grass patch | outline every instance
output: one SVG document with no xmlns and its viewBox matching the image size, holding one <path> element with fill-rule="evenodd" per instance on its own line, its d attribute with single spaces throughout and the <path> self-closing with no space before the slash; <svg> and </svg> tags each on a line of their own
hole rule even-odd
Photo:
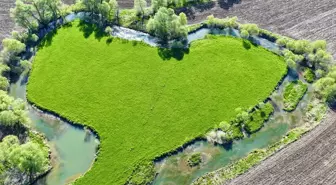
<svg viewBox="0 0 336 185">
<path fill-rule="evenodd" d="M 295 110 L 296 107 L 303 96 L 307 90 L 307 85 L 302 82 L 303 81 L 297 80 L 286 85 L 284 95 L 283 93 L 284 103 L 284 110 L 289 111 L 291 111 Z"/>
<path fill-rule="evenodd" d="M 303 75 L 305 80 L 309 83 L 313 83 L 315 79 L 315 74 L 312 69 L 308 68 L 305 68 Z"/>
<path fill-rule="evenodd" d="M 264 106 L 258 108 L 251 113 L 249 114 L 250 118 L 244 125 L 244 129 L 249 133 L 253 133 L 259 130 L 263 127 L 265 121 L 267 121 L 272 113 L 274 112 L 274 108 L 272 104 L 268 102 L 267 103 L 263 105 Z"/>
<path fill-rule="evenodd" d="M 253 106 L 268 97 L 278 82 L 287 71 L 286 65 L 282 58 L 260 47 L 252 46 L 248 51 L 243 47 L 242 40 L 228 37 L 215 37 L 194 42 L 188 51 L 178 52 L 168 52 L 169 56 L 162 54 L 162 50 L 140 43 L 136 44 L 115 38 L 107 44 L 107 37 L 96 39 L 94 33 L 88 35 L 79 30 L 77 24 L 73 22 L 72 26 L 61 28 L 56 32 L 49 45 L 42 48 L 38 51 L 34 61 L 27 89 L 27 96 L 30 101 L 41 107 L 51 110 L 72 121 L 90 126 L 99 133 L 101 141 L 101 147 L 98 159 L 94 164 L 92 168 L 84 177 L 77 180 L 76 184 L 86 185 L 93 184 L 124 184 L 141 161 L 147 161 L 175 149 L 190 140 L 205 133 L 223 120 L 229 120 L 235 116 L 235 108 Z"/>
</svg>

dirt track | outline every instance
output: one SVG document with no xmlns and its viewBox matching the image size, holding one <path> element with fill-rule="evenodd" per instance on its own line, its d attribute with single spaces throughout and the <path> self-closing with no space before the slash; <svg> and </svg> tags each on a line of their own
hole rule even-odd
<svg viewBox="0 0 336 185">
<path fill-rule="evenodd" d="M 206 9 L 202 11 L 198 9 L 191 14 L 192 19 L 188 22 L 195 23 L 204 20 L 208 15 L 213 14 L 218 17 L 237 16 L 241 22 L 245 22 L 256 23 L 266 29 L 296 38 L 305 39 L 324 39 L 328 41 L 328 49 L 336 56 L 336 0 L 240 0 L 220 0 L 210 9 Z M 336 184 L 336 113 L 332 113 L 330 119 L 316 129 L 306 135 L 301 139 L 268 159 L 245 174 L 233 180 L 230 184 L 259 184 L 263 185 L 268 184 Z M 9 34 L 14 25 L 10 20 L 8 13 L 10 7 L 14 5 L 14 0 L 0 0 L 0 41 Z M 124 8 L 133 6 L 133 0 L 120 0 L 119 5 Z"/>
</svg>

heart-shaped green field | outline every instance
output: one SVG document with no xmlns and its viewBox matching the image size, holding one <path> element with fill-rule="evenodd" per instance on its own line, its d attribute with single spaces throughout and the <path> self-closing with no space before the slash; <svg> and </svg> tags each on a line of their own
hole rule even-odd
<svg viewBox="0 0 336 185">
<path fill-rule="evenodd" d="M 48 46 L 41 48 L 35 58 L 28 86 L 28 99 L 41 107 L 57 112 L 62 116 L 75 122 L 91 126 L 98 132 L 101 138 L 101 147 L 99 156 L 92 169 L 75 184 L 85 185 L 124 184 L 136 164 L 142 160 L 151 160 L 164 153 L 175 149 L 184 143 L 204 133 L 224 120 L 228 120 L 235 116 L 234 110 L 238 107 L 250 107 L 267 98 L 286 72 L 286 65 L 282 58 L 262 48 L 251 45 L 249 49 L 245 47 L 242 40 L 229 37 L 215 37 L 197 41 L 191 44 L 189 53 L 174 52 L 170 53 L 140 43 L 128 42 L 119 39 L 95 38 L 95 34 L 87 35 L 74 26 L 62 28 L 47 42 Z M 171 54 L 178 57 L 168 59 Z"/>
</svg>

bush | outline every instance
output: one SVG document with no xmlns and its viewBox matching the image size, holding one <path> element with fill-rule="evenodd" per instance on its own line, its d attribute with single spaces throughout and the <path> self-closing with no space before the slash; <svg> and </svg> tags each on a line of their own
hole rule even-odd
<svg viewBox="0 0 336 185">
<path fill-rule="evenodd" d="M 219 28 L 234 28 L 238 27 L 238 23 L 237 22 L 238 18 L 236 17 L 222 19 L 216 18 L 212 15 L 211 15 L 207 17 L 207 21 L 204 23 L 206 23 L 208 27 Z"/>
<path fill-rule="evenodd" d="M 248 121 L 244 124 L 244 129 L 249 133 L 253 133 L 259 130 L 263 127 L 265 120 L 266 122 L 274 111 L 274 108 L 272 104 L 268 102 L 262 106 L 259 106 L 257 109 L 250 113 L 250 117 Z"/>
<path fill-rule="evenodd" d="M 284 95 L 283 93 L 284 103 L 284 110 L 288 111 L 292 111 L 295 110 L 296 107 L 303 96 L 307 90 L 307 85 L 302 82 L 303 81 L 298 80 L 296 81 L 294 81 L 286 85 Z"/>
<path fill-rule="evenodd" d="M 188 164 L 190 167 L 194 167 L 199 165 L 200 163 L 201 165 L 202 159 L 201 153 L 195 153 L 191 155 L 188 160 Z"/>
<path fill-rule="evenodd" d="M 315 75 L 313 71 L 314 70 L 309 69 L 311 68 L 306 68 L 304 71 L 303 75 L 305 79 L 308 83 L 313 83 L 315 79 Z"/>
<path fill-rule="evenodd" d="M 255 24 L 244 24 L 240 26 L 241 31 L 242 30 L 246 30 L 249 34 L 251 36 L 255 36 L 259 35 L 259 27 Z"/>
</svg>

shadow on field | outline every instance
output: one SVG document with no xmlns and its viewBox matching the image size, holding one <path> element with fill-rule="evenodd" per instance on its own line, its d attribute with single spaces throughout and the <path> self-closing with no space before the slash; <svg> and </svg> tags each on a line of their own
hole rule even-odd
<svg viewBox="0 0 336 185">
<path fill-rule="evenodd" d="M 88 23 L 84 21 L 80 21 L 77 27 L 79 27 L 80 31 L 84 32 L 83 33 L 83 36 L 86 38 L 90 37 L 93 33 L 96 39 L 100 41 L 102 37 L 108 36 L 100 27 L 94 24 Z"/>
<path fill-rule="evenodd" d="M 237 4 L 241 3 L 242 0 L 218 0 L 218 2 L 219 6 L 223 9 L 228 10 L 232 7 L 235 5 L 233 4 Z"/>
<path fill-rule="evenodd" d="M 46 34 L 40 42 L 38 46 L 38 49 L 42 49 L 42 48 L 50 46 L 52 43 L 53 38 L 57 33 L 57 29 L 56 29 L 52 31 L 50 31 L 47 35 Z"/>
<path fill-rule="evenodd" d="M 243 43 L 243 47 L 247 50 L 251 49 L 251 43 L 249 41 L 243 40 L 242 43 Z"/>
<path fill-rule="evenodd" d="M 175 58 L 175 59 L 180 61 L 181 60 L 182 60 L 185 54 L 189 54 L 189 49 L 179 48 L 170 48 L 172 49 L 164 48 L 158 48 L 158 55 L 164 60 L 170 60 L 171 58 Z"/>
</svg>

